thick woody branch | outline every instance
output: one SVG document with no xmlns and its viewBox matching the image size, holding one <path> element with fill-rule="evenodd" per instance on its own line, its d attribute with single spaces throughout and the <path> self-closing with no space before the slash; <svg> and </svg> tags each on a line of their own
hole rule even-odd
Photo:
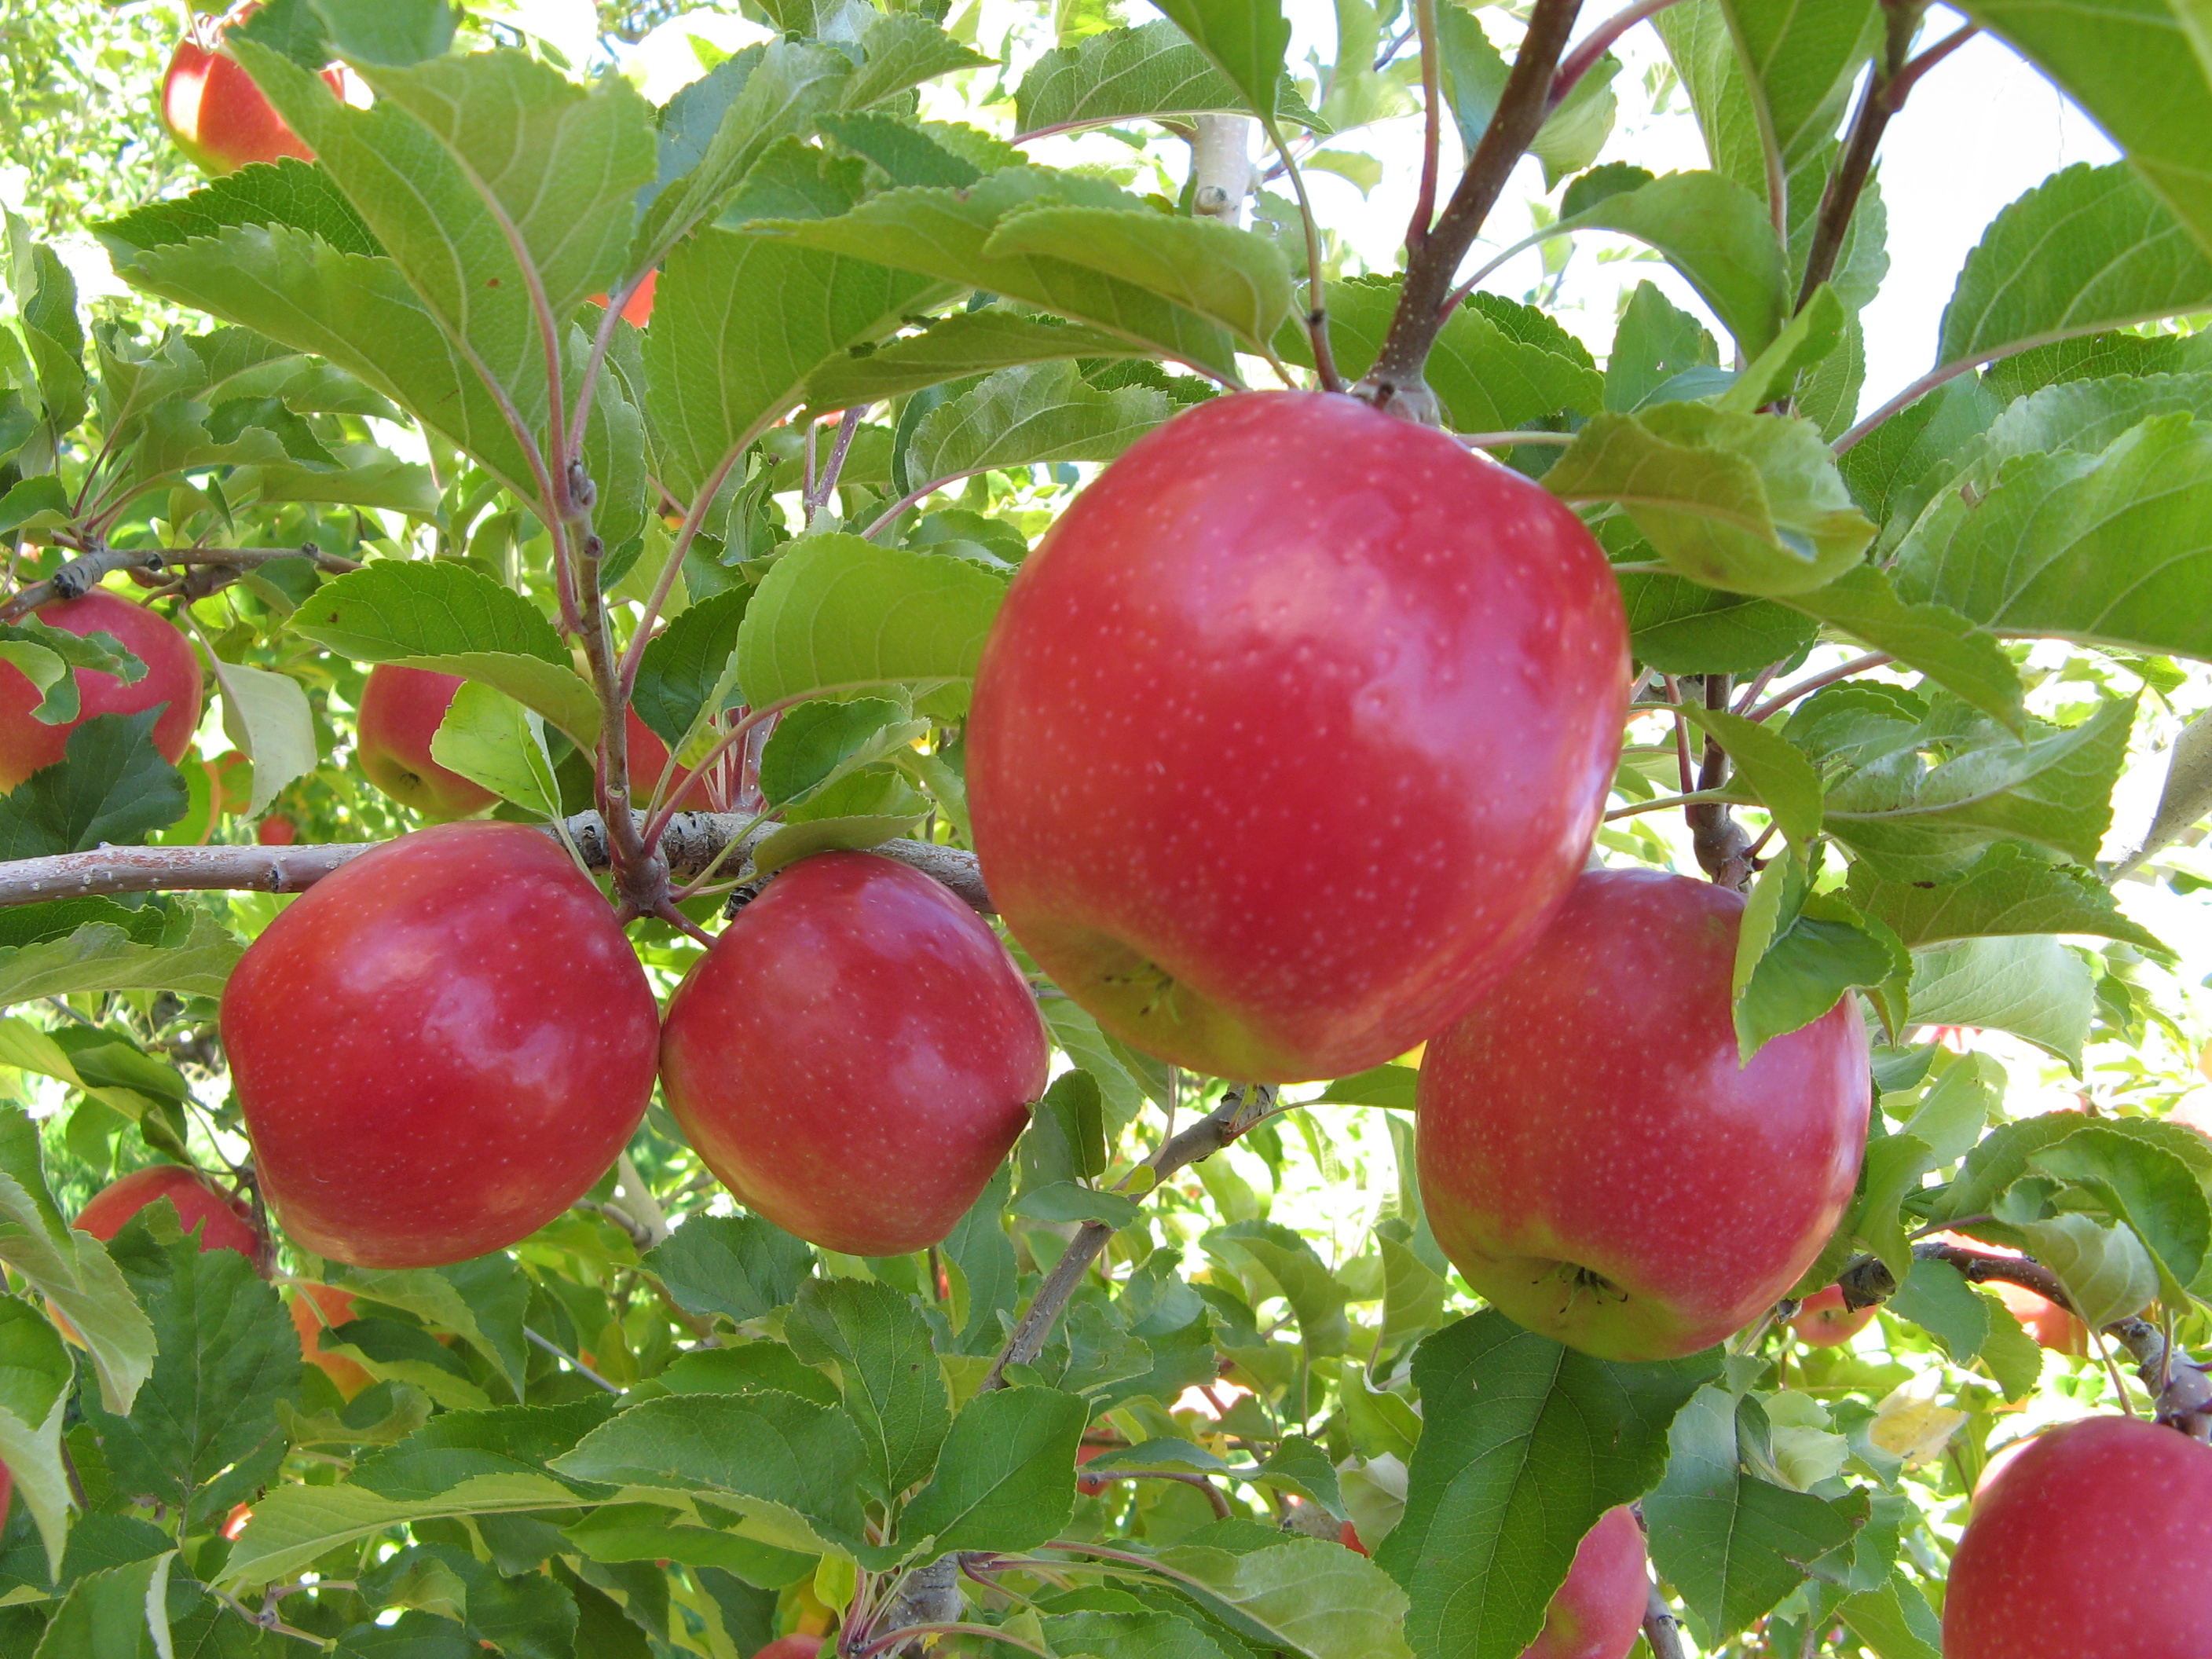
<svg viewBox="0 0 2212 1659">
<path fill-rule="evenodd" d="M 247 570 L 287 559 L 311 558 L 325 574 L 339 574 L 360 568 L 358 562 L 307 544 L 292 548 L 205 548 L 118 550 L 102 546 L 68 560 L 48 580 L 27 586 L 0 604 L 0 623 L 14 623 L 46 604 L 78 598 L 114 571 L 129 570 L 142 582 L 176 567 L 209 570 L 229 580 Z"/>
<path fill-rule="evenodd" d="M 71 896 L 168 890 L 227 890 L 297 893 L 381 842 L 289 846 L 105 847 L 82 853 L 0 863 L 0 908 Z M 684 812 L 673 816 L 659 849 L 679 878 L 705 871 L 738 840 L 724 866 L 735 870 L 780 825 L 757 823 L 744 815 Z M 983 915 L 993 913 L 974 855 L 961 849 L 909 840 L 894 840 L 871 849 L 933 876 Z M 599 813 L 591 811 L 568 818 L 562 827 L 590 868 L 610 867 L 609 836 Z M 633 826 L 642 827 L 644 814 L 633 811 Z"/>
<path fill-rule="evenodd" d="M 1039 1288 L 1030 1305 L 980 1386 L 986 1390 L 1004 1387 L 1003 1372 L 1008 1365 L 1031 1364 L 1042 1351 L 1053 1326 L 1092 1262 L 1102 1254 L 1115 1229 L 1093 1220 L 1084 1224 Z M 1155 1186 L 1191 1163 L 1200 1162 L 1228 1146 L 1273 1110 L 1277 1091 L 1263 1085 L 1232 1091 L 1218 1109 L 1164 1143 L 1150 1162 Z"/>
<path fill-rule="evenodd" d="M 1430 424 L 1439 424 L 1437 404 L 1423 376 L 1429 350 L 1449 315 L 1449 301 L 1456 272 L 1515 168 L 1535 137 L 1547 115 L 1554 77 L 1580 9 L 1581 0 L 1538 0 L 1495 112 L 1443 212 L 1411 255 L 1395 315 L 1375 365 L 1353 392 L 1378 408 Z"/>
</svg>

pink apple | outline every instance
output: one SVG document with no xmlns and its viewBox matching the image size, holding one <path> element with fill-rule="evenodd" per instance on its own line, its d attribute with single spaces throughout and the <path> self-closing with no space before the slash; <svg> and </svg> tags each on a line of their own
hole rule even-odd
<svg viewBox="0 0 2212 1659">
<path fill-rule="evenodd" d="M 185 1232 L 198 1228 L 200 1249 L 224 1249 L 237 1251 L 264 1271 L 269 1241 L 253 1227 L 252 1206 L 243 1200 L 222 1194 L 201 1173 L 181 1165 L 167 1164 L 150 1166 L 119 1178 L 91 1198 L 71 1224 L 105 1242 L 112 1239 L 135 1214 L 161 1198 L 171 1200 Z"/>
<path fill-rule="evenodd" d="M 746 1206 L 813 1244 L 857 1255 L 903 1255 L 939 1242 L 974 1203 L 1024 1127 L 1047 1081 L 1048 1040 L 1030 988 L 990 928 L 947 889 L 910 868 L 871 854 L 824 853 L 783 872 L 732 921 L 671 1000 L 662 1042 L 661 1079 L 667 1103 L 702 1158 Z"/>
<path fill-rule="evenodd" d="M 1597 871 L 1581 877 L 1554 923 L 1508 981 L 1429 1044 L 1419 1076 L 1417 1145 L 1419 1185 L 1438 1243 L 1474 1287 L 1519 1323 L 1602 1358 L 1639 1360 L 1682 1357 L 1723 1340 L 1765 1314 L 1809 1267 L 1839 1222 L 1853 1193 L 1870 1106 L 1869 1054 L 1859 1010 L 1849 995 L 1812 1024 L 1770 1042 L 1742 1066 L 1731 1017 L 1730 982 L 1743 899 L 1710 884 L 1650 871 Z"/>
<path fill-rule="evenodd" d="M 422 830 L 361 855 L 295 899 L 248 949 L 224 989 L 221 1025 L 264 1194 L 293 1238 L 319 1255 L 362 1267 L 398 1267 L 450 1264 L 510 1245 L 562 1213 L 609 1168 L 639 1125 L 651 1091 L 659 1025 L 651 988 L 606 899 L 549 836 L 519 824 L 477 822 Z"/>
<path fill-rule="evenodd" d="M 1797 1316 L 1790 1321 L 1791 1328 L 1801 1341 L 1812 1347 L 1839 1346 L 1872 1322 L 1878 1310 L 1873 1305 L 1854 1310 L 1846 1307 L 1841 1285 L 1829 1285 L 1802 1301 Z"/>
<path fill-rule="evenodd" d="M 362 771 L 386 795 L 429 817 L 446 819 L 462 817 L 487 809 L 499 799 L 495 793 L 438 763 L 432 757 L 432 740 L 463 681 L 462 678 L 390 663 L 372 668 L 362 695 L 357 724 L 356 754 Z"/>
<path fill-rule="evenodd" d="M 1580 1542 L 1566 1578 L 1550 1602 L 1542 1632 L 1521 1659 L 1626 1659 L 1636 1644 L 1648 1605 L 1650 1584 L 1644 1533 L 1631 1508 L 1621 1506 L 1607 1510 Z"/>
<path fill-rule="evenodd" d="M 113 594 L 94 589 L 73 600 L 49 605 L 37 611 L 39 622 L 81 636 L 101 631 L 113 636 L 146 666 L 143 677 L 127 685 L 113 675 L 79 670 L 80 714 L 66 724 L 44 725 L 32 714 L 44 695 L 12 664 L 0 664 L 0 789 L 13 790 L 34 771 L 64 760 L 69 734 L 85 721 L 105 714 L 137 714 L 161 706 L 151 732 L 155 748 L 173 764 L 185 754 L 201 717 L 202 671 L 192 647 L 177 629 L 153 611 Z"/>
<path fill-rule="evenodd" d="M 1584 861 L 1616 764 L 1629 679 L 1623 611 L 1605 556 L 1573 514 L 1539 487 L 1447 438 L 1340 395 L 1274 392 L 1219 398 L 1183 413 L 1124 453 L 1059 519 L 1014 581 L 982 655 L 968 734 L 969 802 L 981 867 L 1006 925 L 1046 971 L 1114 1035 L 1147 1052 L 1217 1076 L 1280 1081 L 1340 1076 L 1401 1055 L 1473 1005 L 1532 945 Z"/>
</svg>

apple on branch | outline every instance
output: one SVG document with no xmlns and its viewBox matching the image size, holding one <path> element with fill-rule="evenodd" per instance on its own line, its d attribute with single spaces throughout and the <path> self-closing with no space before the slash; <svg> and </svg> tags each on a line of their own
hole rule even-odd
<svg viewBox="0 0 2212 1659">
<path fill-rule="evenodd" d="M 81 706 L 76 718 L 54 726 L 42 723 L 33 715 L 44 696 L 14 664 L 0 665 L 0 789 L 13 790 L 34 771 L 64 761 L 69 736 L 80 724 L 105 714 L 137 714 L 159 707 L 152 733 L 155 747 L 172 764 L 184 756 L 201 717 L 203 677 L 198 656 L 184 635 L 152 609 L 97 589 L 70 600 L 44 605 L 37 613 L 39 622 L 83 637 L 99 632 L 112 635 L 145 665 L 143 676 L 129 684 L 113 675 L 90 670 L 76 671 Z"/>
<path fill-rule="evenodd" d="M 1730 984 L 1743 898 L 1719 886 L 1650 870 L 1602 870 L 1583 875 L 1555 922 L 1505 984 L 1430 1042 L 1419 1078 L 1416 1138 L 1419 1188 L 1437 1243 L 1473 1286 L 1517 1322 L 1571 1346 L 1613 1360 L 1684 1357 L 1727 1338 L 1765 1314 L 1809 1267 L 1839 1222 L 1854 1191 L 1871 1101 L 1867 1041 L 1856 1000 L 1848 996 L 1814 1023 L 1770 1042 L 1742 1065 L 1730 1010 Z"/>
<path fill-rule="evenodd" d="M 1269 391 L 1200 404 L 1139 441 L 1076 498 L 1017 575 L 983 650 L 968 734 L 969 805 L 981 866 L 1006 926 L 1053 979 L 1115 1036 L 1149 1053 L 1216 1076 L 1259 1082 L 1337 1077 L 1402 1054 L 1471 1005 L 1531 946 L 1583 863 L 1615 769 L 1630 677 L 1621 601 L 1603 555 L 1575 514 L 1539 487 L 1445 437 L 1341 395 Z"/>
<path fill-rule="evenodd" d="M 174 49 L 161 84 L 161 120 L 181 151 L 207 174 L 222 176 L 253 163 L 271 163 L 285 157 L 313 161 L 313 152 L 281 118 L 244 68 L 222 51 L 222 34 L 259 9 L 258 3 L 242 6 L 210 34 L 200 19 Z M 340 100 L 348 97 L 349 77 L 342 66 L 323 70 L 322 77 Z"/>
</svg>

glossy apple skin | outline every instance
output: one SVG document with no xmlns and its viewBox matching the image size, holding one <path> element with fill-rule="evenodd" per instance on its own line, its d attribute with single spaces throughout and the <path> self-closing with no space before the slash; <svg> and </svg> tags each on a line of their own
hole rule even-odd
<svg viewBox="0 0 2212 1659">
<path fill-rule="evenodd" d="M 177 45 L 162 80 L 160 117 L 173 139 L 194 164 L 210 175 L 226 174 L 248 164 L 272 162 L 287 156 L 313 161 L 314 154 L 276 112 L 246 71 L 235 61 L 189 37 Z M 347 94 L 344 72 L 335 67 L 323 70 L 323 78 L 341 100 Z M 232 21 L 241 21 L 259 8 L 248 5 Z"/>
<path fill-rule="evenodd" d="M 1871 1097 L 1866 1038 L 1856 1000 L 1848 997 L 1813 1024 L 1771 1041 L 1741 1067 L 1729 996 L 1743 899 L 1711 884 L 1653 871 L 1595 871 L 1580 878 L 1555 922 L 1506 983 L 1428 1044 L 1417 1091 L 1417 1164 L 1424 1203 L 1439 1244 L 1473 1286 L 1518 1322 L 1601 1358 L 1644 1360 L 1683 1357 L 1723 1340 L 1764 1315 L 1805 1272 L 1837 1226 L 1853 1193 Z"/>
<path fill-rule="evenodd" d="M 374 1382 L 368 1371 L 357 1362 L 339 1353 L 324 1353 L 319 1346 L 324 1331 L 348 1323 L 357 1317 L 350 1294 L 326 1285 L 305 1281 L 295 1284 L 289 1304 L 289 1316 L 299 1335 L 304 1362 L 317 1366 L 328 1375 L 343 1399 L 349 1401 Z"/>
<path fill-rule="evenodd" d="M 638 1126 L 651 1091 L 658 1029 L 654 999 L 642 969 L 604 898 L 550 837 L 523 825 L 477 822 L 422 830 L 359 856 L 293 902 L 247 950 L 224 989 L 221 1025 L 264 1195 L 295 1241 L 322 1256 L 373 1268 L 444 1265 L 506 1247 L 561 1214 L 612 1164 Z"/>
<path fill-rule="evenodd" d="M 431 757 L 432 740 L 463 681 L 462 678 L 390 663 L 374 666 L 367 678 L 358 711 L 356 754 L 361 769 L 376 787 L 393 799 L 433 818 L 449 819 L 469 816 L 492 805 L 499 798 L 491 791 L 442 766 Z"/>
<path fill-rule="evenodd" d="M 1845 1307 L 1841 1286 L 1831 1285 L 1804 1299 L 1796 1316 L 1790 1323 L 1798 1339 L 1809 1347 L 1830 1347 L 1842 1345 L 1872 1322 L 1878 1310 L 1872 1305 L 1855 1311 Z"/>
<path fill-rule="evenodd" d="M 148 1205 L 165 1197 L 175 1206 L 180 1224 L 187 1233 L 198 1226 L 200 1249 L 232 1249 L 255 1263 L 258 1271 L 265 1271 L 266 1240 L 253 1227 L 250 1206 L 220 1194 L 198 1172 L 177 1164 L 158 1164 L 125 1175 L 88 1200 L 71 1224 L 105 1242 L 112 1240 L 128 1221 Z"/>
<path fill-rule="evenodd" d="M 145 665 L 146 673 L 130 685 L 112 675 L 82 670 L 77 674 L 81 703 L 78 719 L 62 725 L 44 725 L 32 713 L 43 696 L 12 664 L 0 664 L 0 789 L 13 790 L 35 770 L 64 760 L 69 734 L 85 721 L 104 714 L 135 714 L 166 704 L 152 727 L 154 745 L 173 764 L 185 752 L 200 718 L 203 680 L 198 659 L 185 636 L 159 614 L 118 596 L 95 590 L 72 600 L 46 605 L 36 613 L 40 622 L 82 636 L 101 631 L 112 635 Z"/>
<path fill-rule="evenodd" d="M 871 854 L 824 853 L 787 869 L 729 925 L 671 999 L 660 1048 L 663 1092 L 693 1147 L 744 1204 L 788 1231 L 832 1250 L 866 1256 L 906 1254 L 939 1243 L 974 1203 L 1022 1129 L 1048 1079 L 1048 1043 L 1029 986 L 991 930 L 947 889 L 910 868 Z"/>
<path fill-rule="evenodd" d="M 2200 1659 L 2212 1649 L 2212 1448 L 2146 1421 L 2108 1415 L 2070 1423 L 2039 1437 L 1993 1468 L 1977 1494 L 1969 1523 L 1954 1556 L 1943 1613 L 1944 1659 L 2077 1659 L 2092 1652 L 2114 1659 Z"/>
<path fill-rule="evenodd" d="M 1220 398 L 1184 412 L 1116 460 L 1059 520 L 1016 579 L 984 648 L 968 735 L 969 801 L 977 849 L 997 907 L 1015 936 L 1070 996 L 1135 1047 L 1212 1075 L 1276 1082 L 1335 1077 L 1401 1054 L 1473 1004 L 1532 944 L 1585 860 L 1617 760 L 1629 676 L 1625 628 L 1614 578 L 1576 515 L 1538 487 L 1444 437 L 1339 395 L 1281 392 Z"/>
<path fill-rule="evenodd" d="M 1629 1507 L 1621 1506 L 1607 1510 L 1582 1540 L 1565 1582 L 1548 1606 L 1545 1625 L 1536 1641 L 1523 1652 L 1522 1659 L 1625 1659 L 1634 1647 L 1648 1604 L 1649 1585 L 1645 1542 L 1641 1528 Z"/>
</svg>

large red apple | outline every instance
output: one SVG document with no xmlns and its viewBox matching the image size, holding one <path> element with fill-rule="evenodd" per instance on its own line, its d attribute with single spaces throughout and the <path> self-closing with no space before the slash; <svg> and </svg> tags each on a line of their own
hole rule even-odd
<svg viewBox="0 0 2212 1659">
<path fill-rule="evenodd" d="M 105 1242 L 112 1240 L 128 1221 L 147 1206 L 161 1199 L 169 1199 L 185 1232 L 198 1228 L 200 1249 L 226 1249 L 239 1252 L 264 1271 L 269 1242 L 254 1228 L 251 1206 L 243 1200 L 222 1194 L 198 1170 L 165 1163 L 137 1170 L 111 1183 L 86 1203 L 71 1224 Z"/>
<path fill-rule="evenodd" d="M 694 1148 L 743 1203 L 791 1233 L 833 1250 L 867 1256 L 907 1254 L 939 1243 L 974 1203 L 1024 1125 L 1048 1079 L 1048 1041 L 1029 986 L 989 927 L 946 889 L 910 868 L 871 854 L 826 853 L 793 865 L 739 913 L 671 999 L 661 1044 L 663 1093 Z"/>
<path fill-rule="evenodd" d="M 1847 998 L 1810 1025 L 1770 1042 L 1742 1066 L 1729 1011 L 1731 976 L 1743 899 L 1712 884 L 1642 870 L 1593 872 L 1580 877 L 1558 918 L 1508 981 L 1429 1043 L 1419 1076 L 1416 1142 L 1420 1188 L 1437 1242 L 1473 1286 L 1518 1322 L 1602 1358 L 1643 1361 L 1688 1355 L 1730 1335 L 1765 1313 L 1808 1268 L 1840 1220 L 1854 1189 L 1870 1103 L 1869 1054 L 1856 1001 Z"/>
<path fill-rule="evenodd" d="M 613 1163 L 640 1121 L 651 1091 L 658 1028 L 653 991 L 605 898 L 550 837 L 523 825 L 475 822 L 424 830 L 379 847 L 326 877 L 282 913 L 246 951 L 225 988 L 220 1022 L 264 1194 L 295 1240 L 320 1255 L 362 1267 L 403 1267 L 452 1263 L 507 1246 L 562 1213 Z"/>
<path fill-rule="evenodd" d="M 1846 1307 L 1841 1285 L 1830 1285 L 1805 1298 L 1790 1325 L 1799 1340 L 1812 1348 L 1841 1346 L 1872 1322 L 1878 1310 L 1873 1305 L 1854 1310 Z"/>
<path fill-rule="evenodd" d="M 1603 556 L 1573 514 L 1536 485 L 1430 431 L 1340 395 L 1266 392 L 1206 402 L 1146 437 L 1104 472 L 1058 521 L 1015 580 L 984 649 L 969 731 L 968 781 L 975 844 L 998 909 L 1041 966 L 1113 1034 L 1146 1051 L 1217 1076 L 1279 1081 L 1335 1077 L 1402 1054 L 1467 1008 L 1528 949 L 1584 861 L 1616 763 L 1629 678 L 1623 611 Z"/>
<path fill-rule="evenodd" d="M 0 789 L 13 790 L 37 769 L 63 761 L 70 733 L 85 721 L 105 714 L 135 714 L 161 706 L 151 733 L 156 749 L 173 764 L 189 746 L 201 714 L 202 673 L 197 655 L 183 635 L 157 613 L 116 595 L 95 590 L 72 600 L 46 605 L 37 614 L 40 622 L 81 636 L 98 632 L 112 635 L 145 665 L 144 676 L 129 685 L 109 673 L 77 670 L 80 714 L 66 724 L 44 725 L 33 716 L 43 696 L 14 665 L 0 665 Z"/>
<path fill-rule="evenodd" d="M 394 800 L 434 818 L 460 818 L 483 810 L 499 799 L 493 792 L 438 763 L 431 756 L 432 740 L 463 681 L 461 677 L 385 663 L 372 668 L 362 692 L 357 721 L 356 751 L 361 768 L 375 787 Z"/>
<path fill-rule="evenodd" d="M 1943 1613 L 1944 1659 L 2078 1659 L 2091 1654 L 2131 1659 L 2200 1659 L 2212 1650 L 2212 1449 L 2178 1431 L 2142 1420 L 2111 1415 L 2076 1421 L 2043 1435 L 1991 1469 L 1976 1496 L 1971 1520 L 1954 1556 Z"/>
<path fill-rule="evenodd" d="M 244 68 L 200 38 L 189 34 L 174 50 L 161 87 L 161 118 L 177 145 L 192 162 L 210 175 L 226 174 L 248 164 L 274 162 L 283 156 L 313 161 L 314 154 L 277 114 Z M 335 67 L 323 70 L 323 77 L 339 98 L 346 97 L 345 71 Z M 240 22 L 259 9 L 252 4 L 240 9 L 232 21 Z"/>
<path fill-rule="evenodd" d="M 1644 1533 L 1632 1510 L 1624 1505 L 1606 1511 L 1579 1545 L 1566 1578 L 1548 1605 L 1545 1624 L 1536 1641 L 1525 1650 L 1522 1659 L 1626 1659 L 1636 1643 L 1648 1604 L 1650 1584 Z"/>
</svg>

